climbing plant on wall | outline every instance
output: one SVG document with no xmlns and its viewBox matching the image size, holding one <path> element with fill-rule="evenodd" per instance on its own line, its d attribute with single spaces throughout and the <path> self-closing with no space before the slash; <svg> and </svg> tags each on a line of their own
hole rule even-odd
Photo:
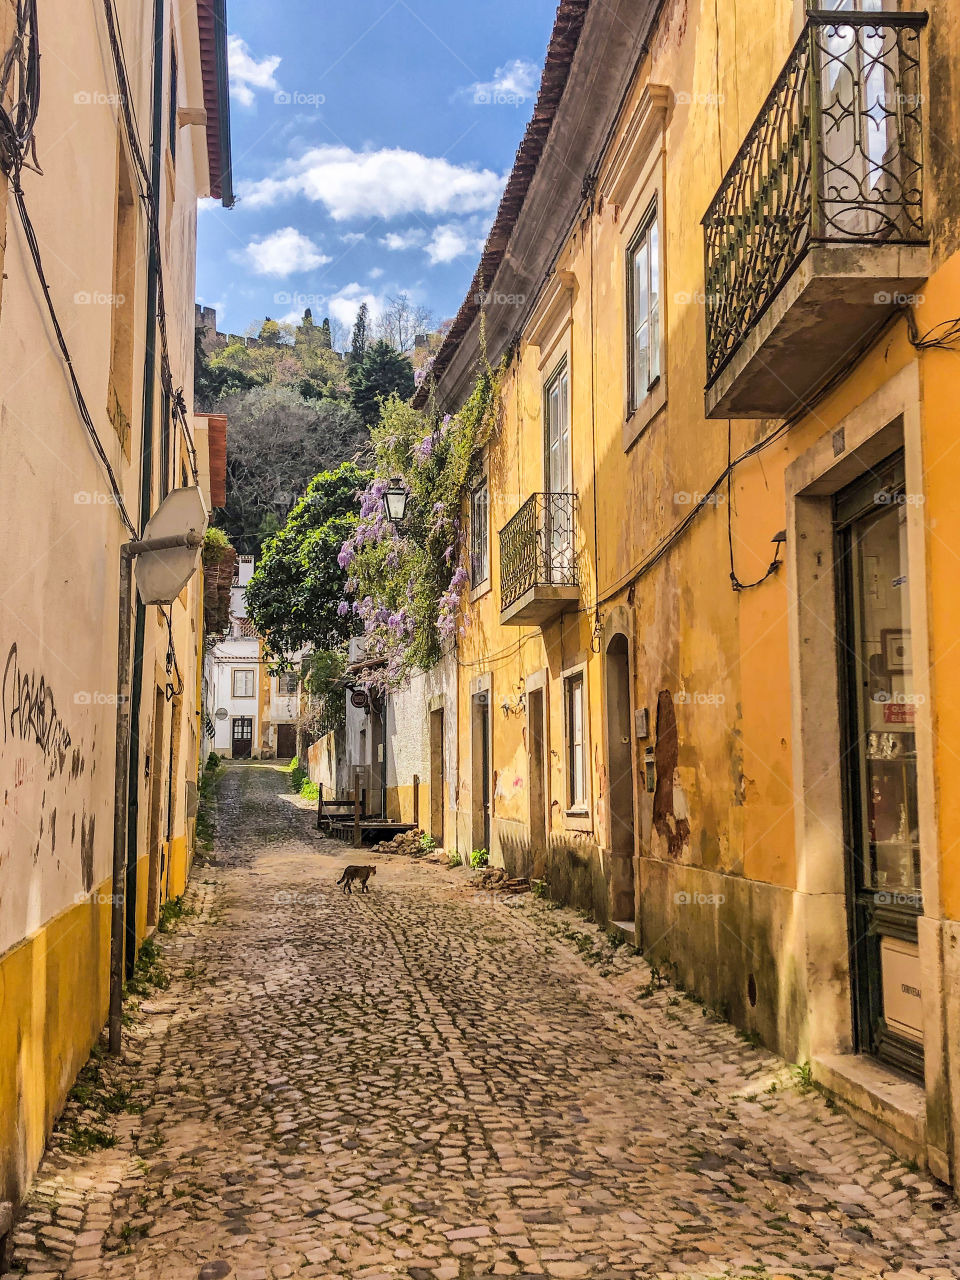
<svg viewBox="0 0 960 1280">
<path fill-rule="evenodd" d="M 361 495 L 360 517 L 355 532 L 343 545 L 339 559 L 348 576 L 347 589 L 353 600 L 339 605 L 343 615 L 352 610 L 363 624 L 366 657 L 383 661 L 368 668 L 363 683 L 381 689 L 399 686 L 413 669 L 433 666 L 456 633 L 460 599 L 468 577 L 460 514 L 483 448 L 496 429 L 500 373 L 485 364 L 467 401 L 457 413 L 440 416 L 434 409 L 419 410 L 395 396 L 384 402 L 379 423 L 373 428 L 374 478 Z M 399 478 L 409 493 L 406 519 L 398 530 L 386 516 L 382 500 L 392 478 Z"/>
</svg>

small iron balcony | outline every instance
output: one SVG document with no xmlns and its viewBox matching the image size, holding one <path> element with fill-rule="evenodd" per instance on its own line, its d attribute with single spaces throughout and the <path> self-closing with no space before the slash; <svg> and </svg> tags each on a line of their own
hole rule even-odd
<svg viewBox="0 0 960 1280">
<path fill-rule="evenodd" d="M 926 13 L 811 12 L 800 38 L 704 218 L 707 349 L 706 413 L 708 417 L 784 417 L 796 408 L 921 285 L 930 270 L 923 218 L 922 94 L 919 50 Z"/>
<path fill-rule="evenodd" d="M 535 493 L 527 500 L 500 532 L 501 625 L 542 625 L 579 600 L 579 584 L 575 546 L 575 527 L 576 495 L 572 493 Z"/>
</svg>

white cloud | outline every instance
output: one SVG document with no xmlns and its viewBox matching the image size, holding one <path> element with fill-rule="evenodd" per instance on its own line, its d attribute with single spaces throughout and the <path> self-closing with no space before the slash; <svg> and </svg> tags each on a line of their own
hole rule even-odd
<svg viewBox="0 0 960 1280">
<path fill-rule="evenodd" d="M 343 234 L 341 238 L 343 243 L 349 246 L 351 246 L 366 239 L 365 234 L 361 232 L 348 232 Z"/>
<path fill-rule="evenodd" d="M 471 213 L 495 208 L 503 188 L 505 178 L 489 169 L 480 170 L 399 148 L 359 152 L 344 146 L 325 145 L 309 149 L 298 159 L 285 161 L 276 176 L 241 185 L 240 190 L 248 206 L 263 206 L 299 196 L 323 204 L 337 221 L 365 216 L 389 218 L 418 213 L 436 216 Z"/>
<path fill-rule="evenodd" d="M 382 246 L 391 251 L 402 251 L 423 245 L 427 238 L 427 232 L 419 228 L 414 228 L 401 232 L 390 232 L 379 241 Z"/>
<path fill-rule="evenodd" d="M 447 263 L 464 254 L 479 252 L 483 247 L 486 236 L 466 224 L 455 224 L 449 223 L 436 226 L 425 248 L 432 265 Z"/>
<path fill-rule="evenodd" d="M 254 89 L 277 91 L 280 86 L 273 75 L 281 61 L 281 56 L 269 55 L 258 62 L 244 40 L 237 35 L 229 35 L 228 40 L 228 56 L 231 99 L 243 106 L 253 106 L 255 99 Z"/>
<path fill-rule="evenodd" d="M 352 327 L 361 304 L 366 301 L 371 317 L 379 314 L 384 308 L 385 298 L 371 292 L 356 282 L 351 282 L 339 290 L 328 299 L 324 310 L 347 327 Z"/>
<path fill-rule="evenodd" d="M 477 82 L 460 91 L 460 96 L 467 97 L 479 105 L 509 105 L 518 106 L 534 98 L 540 75 L 540 67 L 527 59 L 517 58 L 497 68 L 491 80 L 484 82 Z"/>
<path fill-rule="evenodd" d="M 278 230 L 258 240 L 252 240 L 238 257 L 258 275 L 286 276 L 298 271 L 307 271 L 328 263 L 331 259 L 319 251 L 314 242 L 294 228 L 289 226 Z"/>
<path fill-rule="evenodd" d="M 384 269 L 379 267 L 373 267 L 368 273 L 368 278 L 374 280 L 381 278 L 384 274 Z"/>
</svg>

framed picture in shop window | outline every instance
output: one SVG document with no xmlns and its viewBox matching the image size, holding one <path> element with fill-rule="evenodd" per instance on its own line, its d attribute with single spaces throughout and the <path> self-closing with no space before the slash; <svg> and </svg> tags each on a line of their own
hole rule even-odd
<svg viewBox="0 0 960 1280">
<path fill-rule="evenodd" d="M 881 631 L 881 648 L 885 673 L 889 676 L 907 675 L 912 673 L 912 650 L 911 635 L 908 630 L 888 628 Z"/>
</svg>

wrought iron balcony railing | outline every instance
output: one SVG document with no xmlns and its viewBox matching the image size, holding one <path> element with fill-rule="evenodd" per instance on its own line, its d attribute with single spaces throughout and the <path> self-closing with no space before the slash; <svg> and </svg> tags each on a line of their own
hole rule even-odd
<svg viewBox="0 0 960 1280">
<path fill-rule="evenodd" d="M 922 196 L 922 94 L 920 68 L 920 38 L 927 14 L 815 10 L 809 16 L 803 32 L 704 218 L 708 387 L 715 380 L 814 242 L 909 244 L 924 243 Z"/>
<path fill-rule="evenodd" d="M 501 610 L 506 610 L 534 587 L 576 587 L 578 583 L 574 536 L 574 518 L 576 507 L 576 495 L 572 493 L 534 493 L 500 531 Z"/>
</svg>

